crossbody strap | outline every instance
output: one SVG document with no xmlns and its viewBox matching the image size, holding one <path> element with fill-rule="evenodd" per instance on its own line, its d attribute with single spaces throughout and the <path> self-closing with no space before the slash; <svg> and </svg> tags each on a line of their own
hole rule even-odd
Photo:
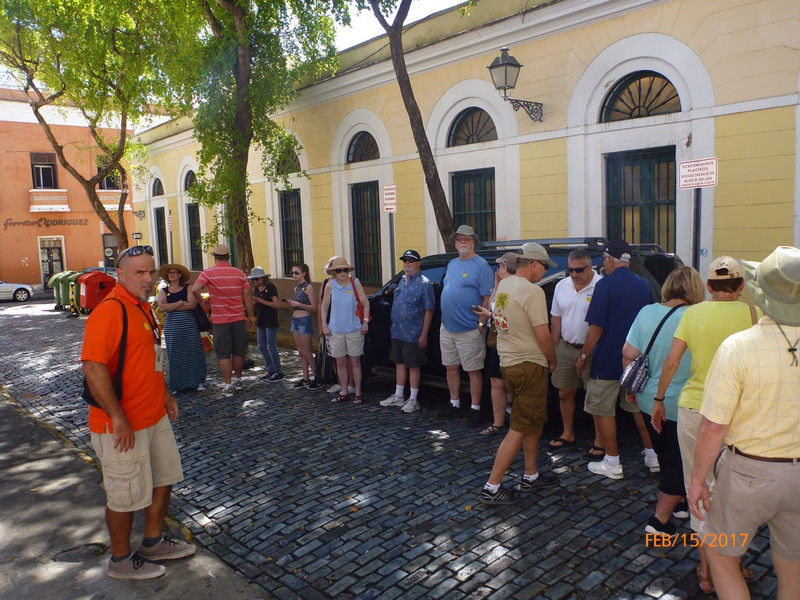
<svg viewBox="0 0 800 600">
<path fill-rule="evenodd" d="M 126 352 L 128 324 L 127 312 L 123 302 L 116 298 L 109 298 L 109 300 L 114 300 L 120 304 L 122 311 L 122 321 L 123 323 L 119 349 L 118 362 L 115 377 L 114 388 L 118 395 L 119 396 L 122 390 L 122 376 Z"/>
<path fill-rule="evenodd" d="M 685 307 L 685 304 L 679 304 L 671 309 L 663 318 L 655 330 L 644 353 L 646 355 L 648 354 L 652 347 L 661 329 L 664 324 L 669 318 L 678 308 Z"/>
</svg>

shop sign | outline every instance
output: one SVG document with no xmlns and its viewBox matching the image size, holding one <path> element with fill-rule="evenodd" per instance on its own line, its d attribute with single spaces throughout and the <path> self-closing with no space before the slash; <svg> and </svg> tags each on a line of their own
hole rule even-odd
<svg viewBox="0 0 800 600">
<path fill-rule="evenodd" d="M 8 218 L 4 221 L 3 226 L 4 231 L 10 227 L 23 226 L 34 226 L 44 228 L 71 226 L 83 226 L 88 225 L 89 219 L 72 218 L 64 219 L 54 219 L 42 217 L 38 219 L 28 219 L 16 221 L 12 218 Z"/>
</svg>

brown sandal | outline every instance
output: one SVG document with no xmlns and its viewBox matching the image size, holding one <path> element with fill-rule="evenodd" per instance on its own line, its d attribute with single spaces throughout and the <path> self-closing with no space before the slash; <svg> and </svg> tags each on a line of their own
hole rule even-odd
<svg viewBox="0 0 800 600">
<path fill-rule="evenodd" d="M 349 400 L 349 394 L 342 395 L 340 394 L 330 400 L 331 403 L 338 403 L 343 402 Z"/>
<path fill-rule="evenodd" d="M 710 573 L 704 577 L 701 573 L 701 565 L 698 564 L 696 568 L 696 574 L 700 591 L 705 594 L 710 594 L 714 593 L 714 586 L 710 574 Z"/>
<path fill-rule="evenodd" d="M 479 435 L 487 436 L 492 435 L 503 433 L 504 429 L 504 426 L 499 426 L 492 424 L 480 431 Z"/>
<path fill-rule="evenodd" d="M 363 397 L 360 395 L 356 395 L 354 398 L 353 403 L 356 404 L 362 404 L 363 400 Z"/>
</svg>

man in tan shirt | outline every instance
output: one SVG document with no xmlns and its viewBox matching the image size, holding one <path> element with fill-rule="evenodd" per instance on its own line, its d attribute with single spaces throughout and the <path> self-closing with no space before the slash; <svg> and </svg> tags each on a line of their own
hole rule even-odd
<svg viewBox="0 0 800 600">
<path fill-rule="evenodd" d="M 498 449 L 491 474 L 480 495 L 481 502 L 488 504 L 510 504 L 517 501 L 521 492 L 531 492 L 537 489 L 557 485 L 559 480 L 551 473 L 543 474 L 538 472 L 537 464 L 538 446 L 543 427 L 547 420 L 548 373 L 555 369 L 556 357 L 549 328 L 545 293 L 535 283 L 543 277 L 549 267 L 555 265 L 541 245 L 533 242 L 524 244 L 516 262 L 516 274 L 501 281 L 498 285 L 493 318 L 497 332 L 497 348 L 500 358 L 501 372 L 512 400 L 512 408 L 509 430 Z M 521 483 L 513 490 L 501 487 L 502 479 L 521 447 L 524 453 L 525 468 Z"/>
<path fill-rule="evenodd" d="M 702 417 L 697 437 L 692 474 L 687 499 L 693 515 L 702 521 L 698 535 L 706 545 L 712 580 L 720 599 L 742 599 L 751 598 L 738 563 L 762 524 L 768 523 L 773 563 L 778 577 L 778 600 L 796 599 L 800 584 L 800 450 L 800 364 L 797 357 L 800 338 L 800 249 L 780 246 L 761 263 L 740 261 L 747 288 L 765 315 L 753 327 L 732 335 L 722 342 L 709 368 L 700 412 Z M 722 443 L 725 447 L 715 469 L 716 479 L 709 490 L 705 478 L 715 465 Z"/>
</svg>

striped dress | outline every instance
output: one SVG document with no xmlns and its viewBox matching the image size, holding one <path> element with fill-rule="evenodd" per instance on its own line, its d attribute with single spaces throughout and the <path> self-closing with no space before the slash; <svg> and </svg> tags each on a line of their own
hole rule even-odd
<svg viewBox="0 0 800 600">
<path fill-rule="evenodd" d="M 206 360 L 202 342 L 193 310 L 177 310 L 166 313 L 164 325 L 164 336 L 166 341 L 168 366 L 167 375 L 167 382 L 170 390 L 174 392 L 184 389 L 196 389 L 200 383 L 204 383 L 206 378 Z M 175 293 L 170 293 L 169 288 L 165 289 L 166 298 L 168 303 L 187 300 L 188 285 L 180 291 Z"/>
</svg>

